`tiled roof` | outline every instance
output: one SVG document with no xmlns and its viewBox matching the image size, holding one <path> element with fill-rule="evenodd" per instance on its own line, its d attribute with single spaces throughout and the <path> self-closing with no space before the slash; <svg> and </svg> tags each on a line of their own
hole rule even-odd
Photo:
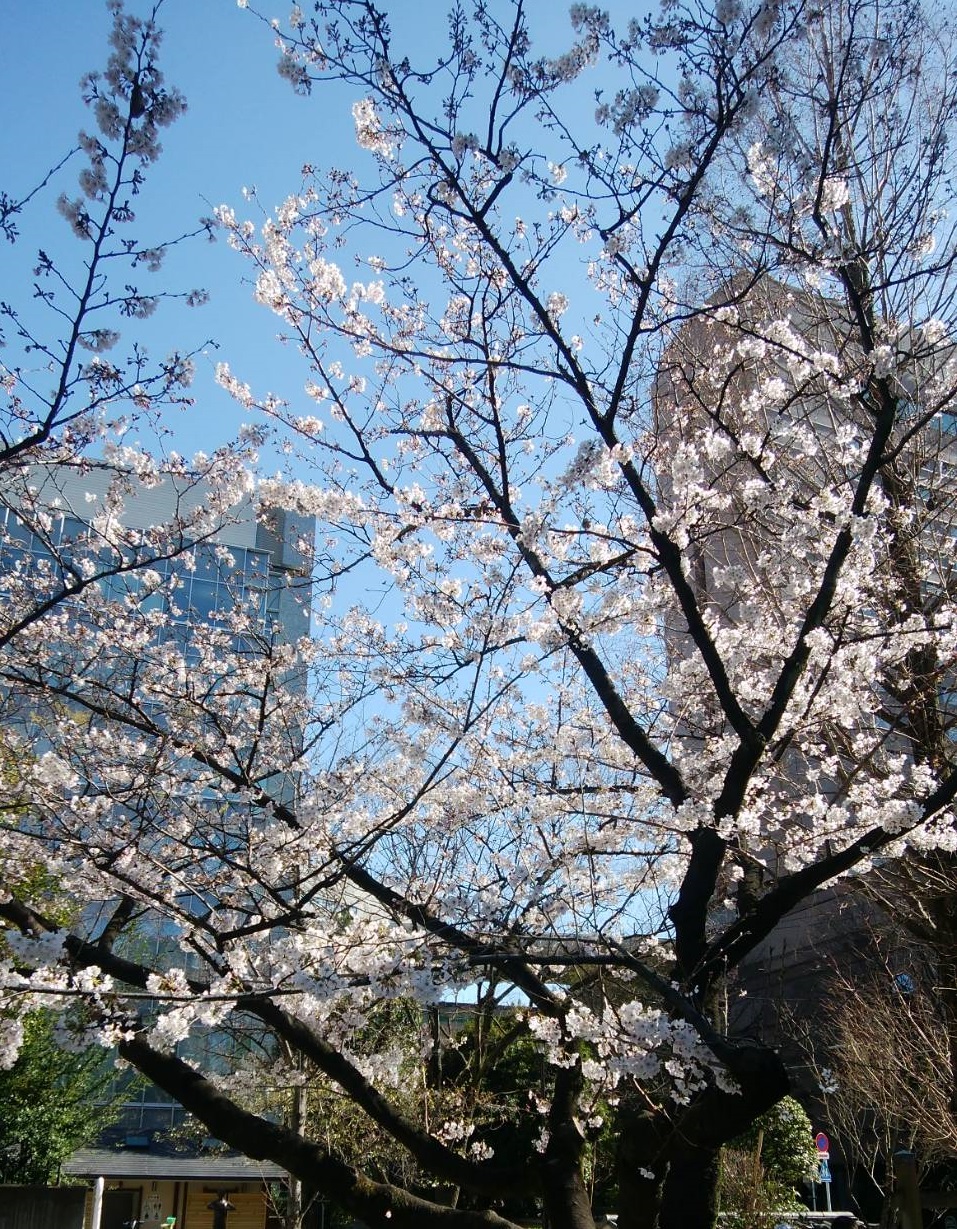
<svg viewBox="0 0 957 1229">
<path fill-rule="evenodd" d="M 243 1156 L 197 1155 L 159 1155 L 142 1150 L 88 1149 L 75 1152 L 62 1166 L 62 1173 L 82 1177 L 104 1177 L 190 1180 L 269 1181 L 285 1177 L 285 1171 L 272 1162 L 251 1160 Z"/>
</svg>

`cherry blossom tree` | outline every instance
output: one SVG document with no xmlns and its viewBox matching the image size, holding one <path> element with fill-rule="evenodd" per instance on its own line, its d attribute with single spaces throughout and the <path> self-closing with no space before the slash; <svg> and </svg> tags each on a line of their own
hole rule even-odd
<svg viewBox="0 0 957 1229">
<path fill-rule="evenodd" d="M 89 903 L 84 926 L 58 931 L 33 901 L 12 894 L 0 910 L 11 926 L 5 999 L 22 1012 L 50 999 L 85 1003 L 84 1025 L 236 1148 L 275 1161 L 373 1226 L 507 1226 L 522 1200 L 538 1200 L 554 1229 L 593 1229 L 584 1162 L 608 1122 L 617 1141 L 619 1226 L 711 1225 L 718 1151 L 788 1092 L 787 1069 L 773 1046 L 728 1032 L 725 1005 L 731 973 L 796 905 L 835 879 L 927 849 L 952 851 L 955 775 L 951 745 L 954 318 L 950 142 L 957 77 L 946 37 L 915 6 L 871 1 L 675 4 L 620 31 L 599 8 L 574 4 L 568 40 L 538 29 L 522 3 L 457 5 L 441 49 L 408 47 L 373 0 L 320 1 L 277 25 L 281 70 L 301 96 L 347 86 L 355 97 L 356 169 L 306 170 L 302 188 L 257 224 L 223 208 L 218 217 L 303 364 L 303 405 L 261 398 L 226 365 L 219 378 L 247 410 L 267 414 L 299 453 L 290 472 L 259 484 L 261 502 L 318 519 L 313 637 L 284 644 L 242 602 L 177 642 L 157 608 L 97 593 L 18 632 L 0 666 L 48 748 L 19 768 L 11 793 L 21 810 L 8 857 L 38 859 Z M 470 1113 L 433 1118 L 427 1089 L 413 1109 L 395 1052 L 365 1046 L 370 1018 L 389 999 L 419 1003 L 421 1055 L 440 1046 L 430 1022 L 445 1001 L 489 998 L 544 1060 L 514 1136 L 534 1142 L 501 1155 Z M 370 1173 L 327 1141 L 267 1120 L 248 1107 L 244 1072 L 202 1063 L 202 1038 L 243 1023 L 340 1088 L 434 1185 Z M 171 937 L 165 957 L 140 960 L 127 932 L 146 913 Z M 176 577 L 148 581 L 175 608 Z"/>
<path fill-rule="evenodd" d="M 155 359 L 143 339 L 144 324 L 166 301 L 178 299 L 197 307 L 208 297 L 202 289 L 175 291 L 155 283 L 169 249 L 211 229 L 211 220 L 202 221 L 193 233 L 152 240 L 136 234 L 138 199 L 161 152 L 160 135 L 186 109 L 182 94 L 167 85 L 157 59 L 162 35 L 156 24 L 158 4 L 146 19 L 128 15 L 120 2 L 112 2 L 111 52 L 104 71 L 88 73 L 80 85 L 94 124 L 33 188 L 0 191 L 0 227 L 6 240 L 6 286 L 29 282 L 22 299 L 6 298 L 0 304 L 0 388 L 0 512 L 5 546 L 5 599 L 0 616 L 0 643 L 11 643 L 27 625 L 112 576 L 129 575 L 146 563 L 166 559 L 209 534 L 216 515 L 222 518 L 237 499 L 249 450 L 225 447 L 217 457 L 185 460 L 163 447 L 165 411 L 189 406 L 195 352 L 182 348 Z M 133 491 L 154 488 L 165 482 L 176 483 L 181 495 L 177 519 L 144 534 L 124 525 L 123 507 Z M 68 510 L 55 491 L 68 471 L 91 472 L 94 468 L 106 475 L 79 540 L 63 519 Z M 26 252 L 21 223 L 31 210 L 36 215 L 61 186 L 54 205 L 60 217 L 38 252 Z M 190 494 L 201 480 L 211 483 L 202 509 L 189 511 Z M 43 570 L 22 566 L 22 547 L 46 556 Z"/>
</svg>

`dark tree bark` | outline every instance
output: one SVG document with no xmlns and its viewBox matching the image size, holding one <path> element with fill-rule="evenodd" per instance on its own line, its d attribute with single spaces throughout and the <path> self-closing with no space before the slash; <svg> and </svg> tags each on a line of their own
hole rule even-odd
<svg viewBox="0 0 957 1229">
<path fill-rule="evenodd" d="M 660 1212 L 657 1223 L 658 1229 L 689 1229 L 693 1226 L 705 1228 L 714 1225 L 717 1212 L 717 1193 L 719 1148 L 715 1147 L 699 1147 L 681 1144 L 674 1149 L 662 1191 Z"/>
</svg>

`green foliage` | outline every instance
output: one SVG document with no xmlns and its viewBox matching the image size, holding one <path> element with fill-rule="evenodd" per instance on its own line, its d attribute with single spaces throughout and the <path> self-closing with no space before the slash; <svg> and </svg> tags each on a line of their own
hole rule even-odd
<svg viewBox="0 0 957 1229">
<path fill-rule="evenodd" d="M 544 1097 L 550 1093 L 551 1078 L 545 1067 L 540 1047 L 511 1016 L 498 1017 L 484 1012 L 459 1029 L 446 1049 L 442 1059 L 441 1084 L 448 1090 L 456 1090 L 463 1112 L 473 1128 L 473 1139 L 493 1149 L 497 1156 L 517 1155 L 516 1149 L 528 1149 L 541 1132 L 541 1120 L 533 1108 L 532 1098 L 536 1095 Z"/>
<path fill-rule="evenodd" d="M 475 1145 L 489 1147 L 498 1159 L 532 1154 L 545 1124 L 536 1103 L 547 1103 L 553 1092 L 554 1072 L 547 1066 L 538 1040 L 528 1034 L 523 1015 L 505 1011 L 479 1013 L 456 1032 L 442 1059 L 442 1086 L 447 1090 L 457 1089 L 461 1104 L 472 1128 L 471 1139 Z M 595 1208 L 613 1208 L 616 1194 L 614 1110 L 605 1100 L 589 1103 L 587 1115 L 587 1143 L 583 1159 L 585 1184 Z M 528 1216 L 538 1211 L 535 1203 L 502 1202 L 499 1209 L 515 1217 Z M 483 1206 L 463 1193 L 459 1206 Z"/>
<path fill-rule="evenodd" d="M 20 867 L 18 873 L 12 874 L 6 872 L 5 882 L 10 892 L 18 899 L 27 902 L 41 911 L 42 915 L 53 925 L 63 928 L 76 922 L 76 900 L 69 893 L 64 891 L 59 879 L 53 875 L 42 864 L 27 867 Z"/>
<path fill-rule="evenodd" d="M 729 1147 L 739 1150 L 757 1151 L 760 1137 L 760 1159 L 768 1175 L 785 1186 L 796 1187 L 806 1180 L 816 1159 L 811 1122 L 803 1107 L 793 1097 L 786 1097 L 756 1121 L 748 1131 L 733 1142 Z"/>
<path fill-rule="evenodd" d="M 729 1229 L 766 1229 L 769 1214 L 800 1210 L 804 1208 L 795 1191 L 808 1177 L 815 1161 L 811 1122 L 802 1106 L 792 1098 L 786 1097 L 754 1123 L 748 1131 L 723 1149 L 719 1192 L 724 1225 Z"/>
<path fill-rule="evenodd" d="M 98 1047 L 74 1054 L 57 1046 L 50 1014 L 38 1010 L 24 1019 L 24 1040 L 18 1059 L 11 1069 L 0 1072 L 0 1180 L 5 1183 L 45 1185 L 56 1181 L 62 1161 L 74 1150 L 93 1140 L 112 1115 L 112 1107 L 101 1103 L 110 1078 L 103 1070 L 103 1053 Z"/>
</svg>

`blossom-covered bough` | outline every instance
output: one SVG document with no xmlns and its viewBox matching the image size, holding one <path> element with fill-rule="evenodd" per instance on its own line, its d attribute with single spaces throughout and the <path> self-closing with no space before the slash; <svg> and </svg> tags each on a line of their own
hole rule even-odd
<svg viewBox="0 0 957 1229">
<path fill-rule="evenodd" d="M 787 1092 L 787 1072 L 774 1048 L 728 1030 L 735 969 L 795 906 L 838 877 L 953 844 L 951 738 L 954 317 L 948 142 L 957 97 L 950 48 L 912 5 L 671 4 L 621 31 L 595 7 L 572 6 L 573 41 L 543 56 L 522 3 L 456 7 L 444 45 L 421 63 L 373 2 L 346 0 L 298 8 L 278 28 L 282 73 L 306 96 L 343 82 L 354 94 L 358 169 L 315 173 L 259 227 L 222 208 L 219 222 L 256 270 L 258 298 L 280 316 L 304 363 L 304 405 L 258 402 L 239 369 L 219 372 L 244 408 L 264 410 L 299 447 L 295 472 L 260 484 L 262 504 L 317 517 L 314 637 L 294 646 L 273 640 L 242 601 L 175 639 L 176 576 L 147 582 L 166 605 L 92 591 L 80 606 L 53 609 L 12 637 L 1 670 L 44 735 L 43 751 L 12 774 L 10 859 L 38 860 L 90 906 L 73 932 L 51 934 L 39 902 L 11 895 L 0 911 L 19 930 L 4 983 L 7 1002 L 78 1001 L 67 1023 L 98 1035 L 236 1148 L 277 1162 L 372 1225 L 507 1226 L 526 1201 L 540 1201 L 552 1227 L 592 1229 L 585 1163 L 602 1130 L 616 1139 L 619 1226 L 710 1225 L 718 1148 Z M 414 1181 L 365 1166 L 363 1152 L 259 1116 L 241 1070 L 227 1079 L 175 1047 L 249 1019 L 348 1098 L 415 1161 Z M 541 1048 L 547 1074 L 503 1109 L 465 1080 L 455 1120 L 432 1114 L 441 1083 L 433 1012 L 448 999 L 503 1004 L 515 1031 Z M 375 1012 L 395 998 L 421 1005 L 421 1030 L 398 1059 L 367 1044 Z M 134 957 L 143 918 L 163 919 L 172 949 L 152 964 Z M 493 1147 L 502 1114 L 534 1127 L 527 1153 Z M 413 1055 L 423 1093 L 417 1105 L 393 1086 Z"/>
</svg>

